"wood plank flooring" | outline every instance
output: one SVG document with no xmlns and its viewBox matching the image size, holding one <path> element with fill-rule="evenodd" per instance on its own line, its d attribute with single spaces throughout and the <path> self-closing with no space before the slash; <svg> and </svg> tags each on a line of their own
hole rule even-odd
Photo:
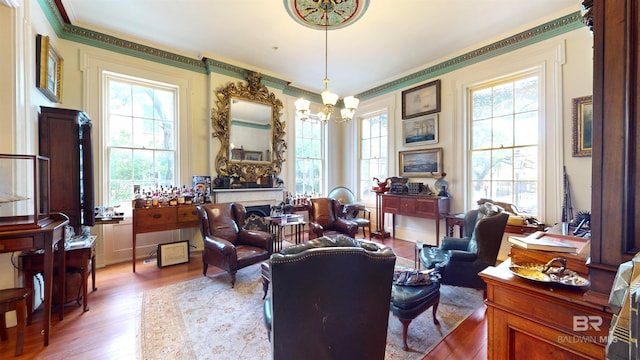
<svg viewBox="0 0 640 360">
<path fill-rule="evenodd" d="M 52 333 L 49 346 L 44 348 L 42 330 L 42 311 L 38 310 L 34 314 L 32 325 L 27 326 L 23 355 L 18 359 L 134 359 L 138 358 L 138 330 L 140 318 L 140 296 L 144 291 L 196 278 L 202 276 L 201 254 L 193 252 L 190 263 L 158 269 L 155 263 L 144 264 L 141 260 L 136 265 L 137 272 L 133 274 L 131 263 L 118 264 L 97 270 L 97 291 L 89 293 L 89 311 L 83 313 L 80 306 L 74 303 L 65 306 L 65 316 L 63 321 L 58 321 L 58 316 L 53 316 Z M 475 312 L 428 354 L 424 359 L 464 359 L 483 360 L 487 358 L 487 327 L 485 313 L 487 307 L 483 306 Z M 382 242 L 392 247 L 398 256 L 414 259 L 414 243 L 396 239 L 386 239 Z M 16 333 L 14 328 L 9 329 L 9 340 L 0 342 L 0 359 L 9 359 L 14 357 Z M 219 270 L 209 266 L 209 274 Z"/>
</svg>

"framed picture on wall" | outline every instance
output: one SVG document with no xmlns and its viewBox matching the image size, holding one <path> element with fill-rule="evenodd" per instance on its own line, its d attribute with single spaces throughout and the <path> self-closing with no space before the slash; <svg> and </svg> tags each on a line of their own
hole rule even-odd
<svg viewBox="0 0 640 360">
<path fill-rule="evenodd" d="M 587 157 L 592 155 L 592 149 L 593 105 L 592 96 L 586 96 L 573 99 L 573 157 Z"/>
<path fill-rule="evenodd" d="M 403 146 L 414 146 L 432 144 L 438 144 L 438 114 L 431 114 L 425 116 L 413 118 L 402 122 L 403 128 Z"/>
<path fill-rule="evenodd" d="M 399 152 L 399 175 L 409 177 L 433 177 L 433 174 L 438 174 L 442 173 L 442 148 L 435 148 L 433 149 L 428 149 L 404 151 Z"/>
<path fill-rule="evenodd" d="M 408 119 L 434 113 L 440 112 L 440 94 L 441 80 L 436 80 L 402 92 L 402 119 Z"/>
<path fill-rule="evenodd" d="M 62 78 L 63 60 L 51 45 L 49 41 L 49 37 L 38 34 L 36 38 L 36 86 L 47 98 L 56 103 L 60 103 L 62 99 Z"/>
</svg>

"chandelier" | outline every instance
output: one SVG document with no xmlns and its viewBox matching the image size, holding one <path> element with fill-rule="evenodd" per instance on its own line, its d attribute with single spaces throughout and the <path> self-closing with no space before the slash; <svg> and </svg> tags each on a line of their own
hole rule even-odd
<svg viewBox="0 0 640 360">
<path fill-rule="evenodd" d="M 322 4 L 319 7 L 324 11 L 325 45 L 325 67 L 324 90 L 321 95 L 324 107 L 321 111 L 316 114 L 311 114 L 310 109 L 310 101 L 302 98 L 295 101 L 296 113 L 299 118 L 304 121 L 310 118 L 326 124 L 332 117 L 333 110 L 340 96 L 330 91 L 328 87 L 329 82 L 328 73 L 328 39 L 329 17 L 329 12 L 334 6 L 331 0 L 322 0 Z M 344 108 L 340 109 L 340 117 L 334 117 L 333 120 L 337 123 L 347 122 L 352 119 L 359 103 L 359 100 L 353 96 L 348 96 L 343 99 Z"/>
</svg>

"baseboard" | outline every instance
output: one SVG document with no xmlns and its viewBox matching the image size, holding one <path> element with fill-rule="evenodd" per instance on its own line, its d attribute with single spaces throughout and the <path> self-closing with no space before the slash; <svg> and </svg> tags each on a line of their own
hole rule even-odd
<svg viewBox="0 0 640 360">
<path fill-rule="evenodd" d="M 185 240 L 171 243 L 158 244 L 157 255 L 157 266 L 160 268 L 168 266 L 186 263 L 190 262 L 190 250 L 189 241 Z"/>
</svg>

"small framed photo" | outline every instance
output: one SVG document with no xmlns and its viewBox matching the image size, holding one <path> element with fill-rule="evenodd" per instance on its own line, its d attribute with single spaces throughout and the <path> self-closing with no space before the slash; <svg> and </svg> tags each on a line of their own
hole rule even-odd
<svg viewBox="0 0 640 360">
<path fill-rule="evenodd" d="M 262 152 L 258 151 L 249 151 L 245 150 L 244 153 L 244 160 L 251 161 L 262 161 Z"/>
<path fill-rule="evenodd" d="M 592 155 L 592 139 L 593 117 L 593 103 L 592 96 L 586 96 L 573 99 L 573 157 L 587 157 Z"/>
<path fill-rule="evenodd" d="M 402 91 L 402 119 L 408 119 L 440 112 L 440 94 L 441 82 L 439 79 L 408 90 Z"/>
<path fill-rule="evenodd" d="M 63 60 L 51 45 L 49 41 L 49 37 L 38 34 L 36 38 L 36 86 L 47 98 L 56 103 L 60 103 L 62 99 L 62 78 Z"/>
<path fill-rule="evenodd" d="M 403 128 L 403 146 L 412 146 L 432 144 L 438 144 L 438 114 L 432 114 L 407 120 L 402 122 Z"/>
<path fill-rule="evenodd" d="M 409 177 L 434 177 L 434 174 L 438 174 L 442 173 L 442 148 L 435 148 L 433 149 L 428 149 L 404 151 L 399 152 L 399 166 L 400 168 L 399 175 Z"/>
</svg>

